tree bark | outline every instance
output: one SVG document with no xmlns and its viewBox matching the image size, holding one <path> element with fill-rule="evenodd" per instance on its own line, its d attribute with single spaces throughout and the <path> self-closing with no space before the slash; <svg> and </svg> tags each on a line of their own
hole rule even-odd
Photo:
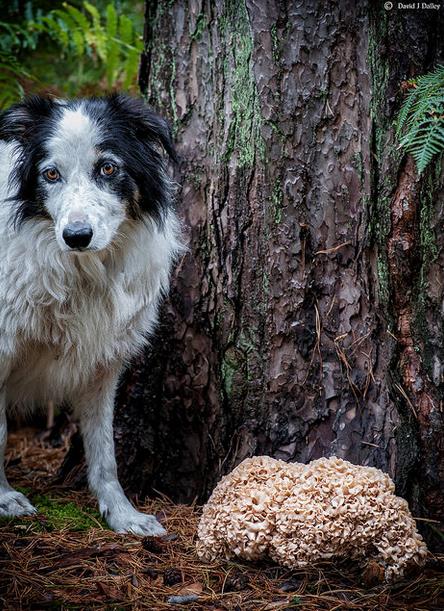
<svg viewBox="0 0 444 611">
<path fill-rule="evenodd" d="M 180 208 L 190 250 L 178 264 L 152 348 L 129 369 L 121 385 L 116 425 L 121 474 L 128 487 L 142 495 L 160 491 L 178 501 L 205 500 L 221 475 L 251 454 L 268 454 L 285 460 L 302 462 L 334 454 L 356 463 L 379 467 L 395 478 L 397 492 L 408 499 L 414 515 L 433 520 L 442 519 L 444 506 L 443 344 L 442 314 L 444 267 L 441 221 L 443 172 L 438 162 L 419 179 L 412 160 L 397 149 L 392 124 L 403 98 L 401 81 L 427 71 L 442 60 L 442 12 L 388 10 L 352 0 L 306 2 L 267 0 L 176 1 L 171 3 L 147 1 L 146 49 L 142 59 L 140 81 L 148 102 L 171 119 L 180 155 Z M 421 522 L 430 542 L 438 527 L 432 522 Z"/>
</svg>

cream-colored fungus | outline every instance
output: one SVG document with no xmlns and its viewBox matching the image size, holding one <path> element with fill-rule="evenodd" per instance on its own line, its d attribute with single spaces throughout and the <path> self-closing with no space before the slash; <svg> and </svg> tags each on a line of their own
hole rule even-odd
<svg viewBox="0 0 444 611">
<path fill-rule="evenodd" d="M 293 568 L 306 566 L 317 560 L 336 558 L 374 559 L 384 567 L 386 581 L 402 577 L 406 567 L 423 564 L 428 550 L 417 530 L 406 501 L 394 495 L 394 484 L 389 476 L 376 468 L 357 466 L 336 457 L 318 459 L 307 465 L 287 463 L 264 456 L 248 458 L 221 480 L 204 508 L 198 529 L 197 551 L 202 559 L 213 560 L 219 557 L 254 560 L 269 557 L 282 565 Z"/>
</svg>

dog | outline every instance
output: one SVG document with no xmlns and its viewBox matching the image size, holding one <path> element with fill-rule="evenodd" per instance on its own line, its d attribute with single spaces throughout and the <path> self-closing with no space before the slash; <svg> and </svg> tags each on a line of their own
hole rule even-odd
<svg viewBox="0 0 444 611">
<path fill-rule="evenodd" d="M 171 266 L 182 249 L 180 227 L 174 209 L 174 185 L 167 171 L 168 158 L 176 159 L 169 124 L 139 100 L 118 94 L 102 98 L 58 100 L 33 95 L 0 114 L 0 516 L 25 516 L 37 512 L 28 499 L 9 485 L 4 468 L 8 408 L 29 409 L 52 402 L 69 404 L 78 421 L 84 444 L 89 486 L 98 499 L 99 509 L 111 528 L 117 532 L 156 536 L 166 533 L 155 517 L 138 512 L 126 497 L 118 480 L 113 439 L 113 408 L 119 376 L 132 357 L 146 345 L 155 326 L 159 302 L 168 289 Z"/>
</svg>

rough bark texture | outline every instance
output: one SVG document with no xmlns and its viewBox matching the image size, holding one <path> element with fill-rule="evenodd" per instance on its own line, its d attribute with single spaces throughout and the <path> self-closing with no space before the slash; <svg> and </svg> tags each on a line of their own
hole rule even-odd
<svg viewBox="0 0 444 611">
<path fill-rule="evenodd" d="M 251 453 L 304 462 L 334 453 L 357 463 L 373 465 L 390 473 L 416 515 L 439 520 L 443 511 L 443 335 L 441 319 L 444 279 L 443 238 L 440 218 L 443 205 L 442 173 L 437 165 L 418 180 L 412 161 L 397 150 L 391 123 L 402 100 L 401 81 L 429 69 L 441 58 L 443 25 L 436 12 L 387 11 L 353 0 L 306 2 L 268 0 L 150 2 L 147 7 L 146 50 L 142 61 L 141 84 L 151 105 L 171 118 L 181 158 L 179 180 L 182 186 L 179 201 L 190 251 L 178 264 L 153 348 L 130 369 L 122 383 L 116 422 L 121 473 L 128 486 L 143 495 L 158 490 L 180 501 L 205 498 L 221 475 Z"/>
</svg>

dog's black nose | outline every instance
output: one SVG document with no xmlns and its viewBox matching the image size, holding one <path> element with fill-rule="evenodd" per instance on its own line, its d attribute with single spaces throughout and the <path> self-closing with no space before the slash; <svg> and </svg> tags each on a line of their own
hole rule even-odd
<svg viewBox="0 0 444 611">
<path fill-rule="evenodd" d="M 73 223 L 69 224 L 64 228 L 62 236 L 65 242 L 69 247 L 74 248 L 83 248 L 87 247 L 90 243 L 93 235 L 93 231 L 91 225 L 78 221 Z"/>
</svg>

